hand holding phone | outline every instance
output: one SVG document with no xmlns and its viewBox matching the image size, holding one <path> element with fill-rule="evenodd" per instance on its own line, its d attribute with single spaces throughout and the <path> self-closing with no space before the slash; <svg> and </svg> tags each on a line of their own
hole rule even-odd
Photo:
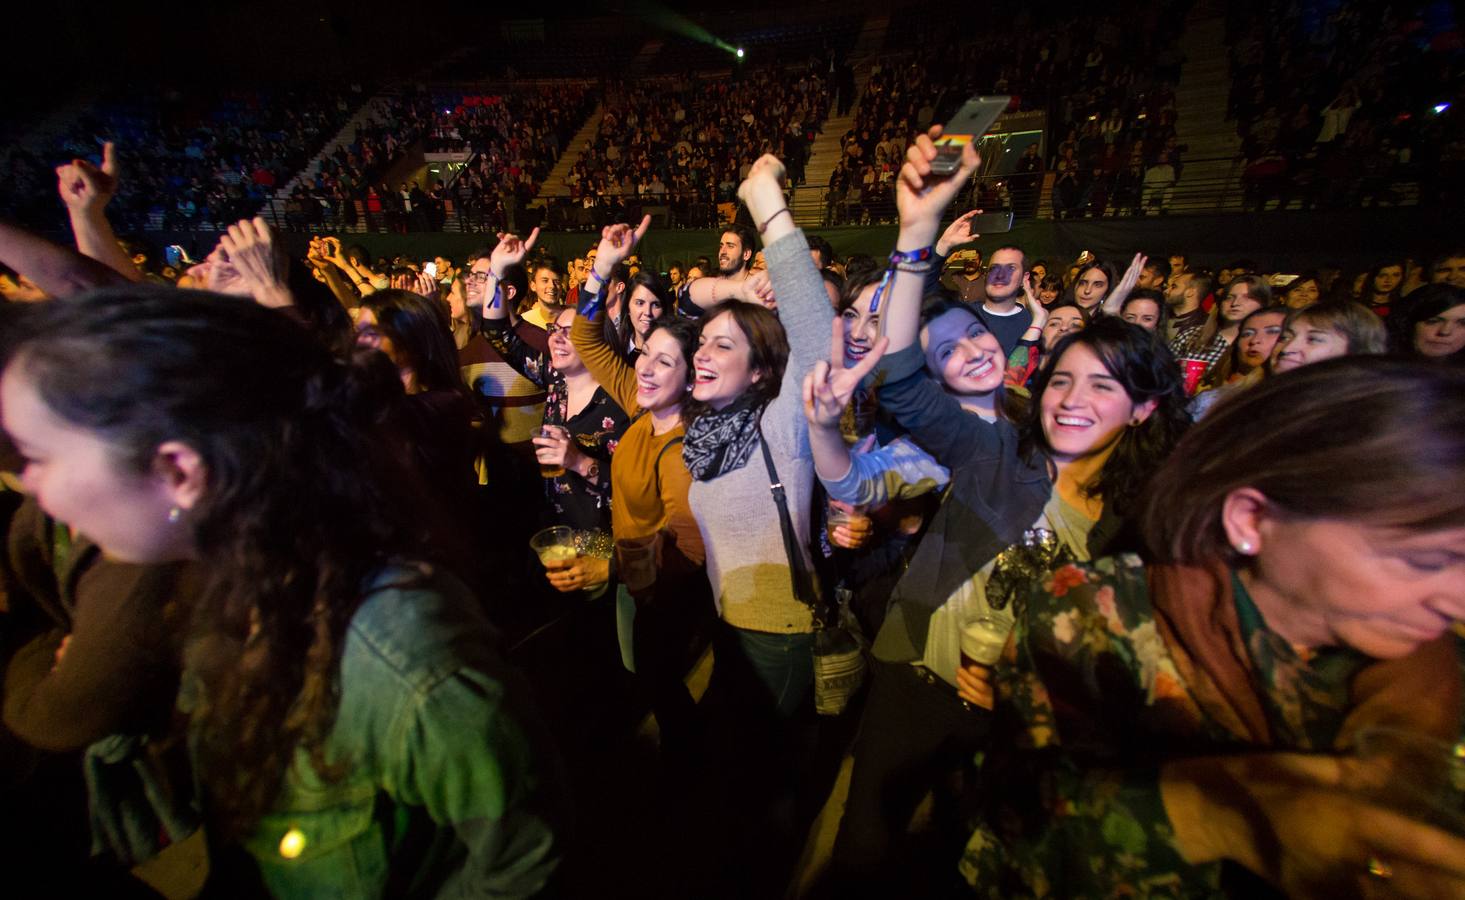
<svg viewBox="0 0 1465 900">
<path fill-rule="evenodd" d="M 932 172 L 939 175 L 950 175 L 959 169 L 962 150 L 966 144 L 980 141 L 986 133 L 1010 104 L 1011 96 L 984 96 L 978 95 L 968 99 L 951 119 L 943 126 L 942 135 L 935 142 L 938 154 L 931 164 Z"/>
</svg>

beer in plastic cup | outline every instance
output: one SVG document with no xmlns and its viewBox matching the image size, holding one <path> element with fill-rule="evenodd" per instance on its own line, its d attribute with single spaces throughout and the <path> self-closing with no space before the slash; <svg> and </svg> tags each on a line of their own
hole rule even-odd
<svg viewBox="0 0 1465 900">
<path fill-rule="evenodd" d="M 558 478 L 567 474 L 564 465 L 556 464 L 540 463 L 541 476 L 547 479 Z M 555 434 L 555 426 L 543 426 L 540 431 L 541 436 L 551 437 Z"/>
<path fill-rule="evenodd" d="M 557 567 L 574 561 L 578 557 L 573 529 L 566 526 L 555 526 L 538 531 L 530 540 L 530 545 L 546 568 Z"/>
<path fill-rule="evenodd" d="M 992 615 L 980 615 L 964 622 L 961 629 L 960 644 L 961 661 L 963 665 L 976 664 L 991 667 L 1000 659 L 1013 626 L 1013 619 L 1005 617 Z"/>
<path fill-rule="evenodd" d="M 656 563 L 657 553 L 662 535 L 658 532 L 644 537 L 622 539 L 616 542 L 616 548 L 620 580 L 631 593 L 638 593 L 646 590 L 654 585 L 657 575 Z"/>
</svg>

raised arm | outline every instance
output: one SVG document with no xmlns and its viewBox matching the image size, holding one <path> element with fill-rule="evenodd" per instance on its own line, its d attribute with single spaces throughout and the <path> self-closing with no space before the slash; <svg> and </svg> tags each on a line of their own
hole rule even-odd
<svg viewBox="0 0 1465 900">
<path fill-rule="evenodd" d="M 928 135 L 921 135 L 911 144 L 896 184 L 896 198 L 900 221 L 896 252 L 910 257 L 933 252 L 941 215 L 981 162 L 972 143 L 963 148 L 960 165 L 956 173 L 941 177 L 930 170 L 937 151 L 932 139 L 941 135 L 941 126 L 934 126 Z M 885 332 L 890 337 L 889 352 L 895 353 L 918 342 L 920 310 L 924 277 L 932 264 L 928 257 L 924 264 L 919 260 L 898 265 L 889 284 L 886 310 L 881 319 Z"/>
<path fill-rule="evenodd" d="M 491 253 L 489 278 L 484 287 L 482 312 L 486 322 L 508 319 L 509 311 L 500 290 L 503 277 L 509 266 L 520 264 L 537 241 L 539 230 L 536 226 L 526 238 L 522 240 L 512 233 L 497 233 L 498 242 Z"/>
<path fill-rule="evenodd" d="M 636 371 L 606 342 L 601 322 L 604 315 L 608 281 L 616 266 L 625 259 L 649 228 L 650 217 L 646 216 L 634 230 L 629 224 L 610 225 L 603 229 L 594 267 L 581 287 L 580 302 L 571 331 L 571 341 L 593 377 L 631 417 L 639 411 Z"/>
<path fill-rule="evenodd" d="M 117 190 L 118 180 L 113 143 L 107 141 L 103 146 L 102 166 L 98 168 L 88 161 L 78 158 L 57 168 L 58 191 L 66 207 L 78 249 L 85 255 L 106 265 L 133 282 L 143 281 L 143 274 L 122 249 L 104 212 L 105 207 Z"/>
<path fill-rule="evenodd" d="M 63 297 L 97 288 L 132 283 L 115 270 L 95 260 L 31 233 L 20 227 L 0 221 L 0 262 L 30 279 L 39 288 L 51 297 Z"/>
<path fill-rule="evenodd" d="M 737 300 L 760 303 L 771 307 L 775 303 L 773 289 L 766 275 L 758 271 L 740 279 L 721 277 L 704 277 L 688 284 L 684 290 L 687 299 L 694 308 L 705 310 L 728 300 Z"/>
<path fill-rule="evenodd" d="M 776 157 L 766 154 L 756 161 L 738 193 L 752 214 L 762 236 L 777 312 L 786 332 L 790 353 L 784 379 L 784 389 L 791 391 L 798 390 L 805 374 L 824 358 L 828 350 L 828 334 L 833 314 L 821 277 L 815 267 L 803 234 L 795 225 L 784 194 L 784 166 Z"/>
<path fill-rule="evenodd" d="M 942 233 L 935 243 L 931 269 L 925 276 L 924 293 L 930 294 L 939 288 L 944 264 L 954 250 L 963 245 L 976 241 L 981 236 L 972 229 L 972 220 L 984 210 L 974 209 L 965 213 L 953 221 Z"/>
<path fill-rule="evenodd" d="M 1113 316 L 1120 316 L 1123 304 L 1135 287 L 1148 258 L 1142 253 L 1136 253 L 1129 267 L 1105 299 L 1101 307 L 1103 314 Z"/>
<path fill-rule="evenodd" d="M 809 436 L 817 475 L 826 485 L 844 479 L 851 469 L 851 456 L 839 427 L 842 414 L 863 378 L 871 372 L 884 353 L 887 339 L 879 338 L 864 359 L 852 367 L 845 367 L 842 324 L 837 318 L 832 325 L 829 361 L 818 361 L 804 378 L 802 386 L 805 416 L 809 424 Z"/>
<path fill-rule="evenodd" d="M 919 338 L 923 277 L 930 260 L 922 260 L 923 251 L 931 250 L 942 214 L 980 161 L 971 143 L 964 148 L 959 169 L 949 177 L 932 173 L 930 164 L 937 154 L 932 138 L 941 135 L 939 125 L 912 143 L 897 182 L 897 203 L 901 221 L 896 253 L 912 261 L 898 263 L 886 289 L 886 296 L 871 303 L 874 314 L 877 301 L 887 307 L 881 318 L 889 343 L 878 390 L 881 405 L 912 433 L 918 443 L 945 465 L 954 467 L 992 449 L 997 439 L 995 426 L 963 410 L 959 402 L 926 374 Z"/>
</svg>

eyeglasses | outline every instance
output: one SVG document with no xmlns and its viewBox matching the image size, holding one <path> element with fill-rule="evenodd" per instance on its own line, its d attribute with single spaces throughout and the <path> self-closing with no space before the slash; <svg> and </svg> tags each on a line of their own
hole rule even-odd
<svg viewBox="0 0 1465 900">
<path fill-rule="evenodd" d="M 474 284 L 483 284 L 487 282 L 492 275 L 487 272 L 470 272 L 464 279 L 467 283 Z"/>
<path fill-rule="evenodd" d="M 570 326 L 562 326 L 552 322 L 547 324 L 546 331 L 549 336 L 555 336 L 556 334 L 563 333 L 567 335 L 570 331 Z"/>
</svg>

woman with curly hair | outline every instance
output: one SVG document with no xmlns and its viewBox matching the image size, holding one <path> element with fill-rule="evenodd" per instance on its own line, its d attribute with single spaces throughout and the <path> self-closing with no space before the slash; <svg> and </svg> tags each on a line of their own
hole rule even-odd
<svg viewBox="0 0 1465 900">
<path fill-rule="evenodd" d="M 282 896 L 456 892 L 526 897 L 545 888 L 559 861 L 557 773 L 518 679 L 504 663 L 478 599 L 436 559 L 420 508 L 421 488 L 384 416 L 402 397 L 402 381 L 380 355 L 343 365 L 291 320 L 251 301 L 193 292 L 136 287 L 98 292 L 38 309 L 0 379 L 4 427 L 27 460 L 22 481 L 48 514 L 90 536 L 111 558 L 136 564 L 198 559 L 208 580 L 191 609 L 180 707 L 189 713 L 190 746 L 210 835 L 213 876 L 233 890 Z"/>
</svg>

